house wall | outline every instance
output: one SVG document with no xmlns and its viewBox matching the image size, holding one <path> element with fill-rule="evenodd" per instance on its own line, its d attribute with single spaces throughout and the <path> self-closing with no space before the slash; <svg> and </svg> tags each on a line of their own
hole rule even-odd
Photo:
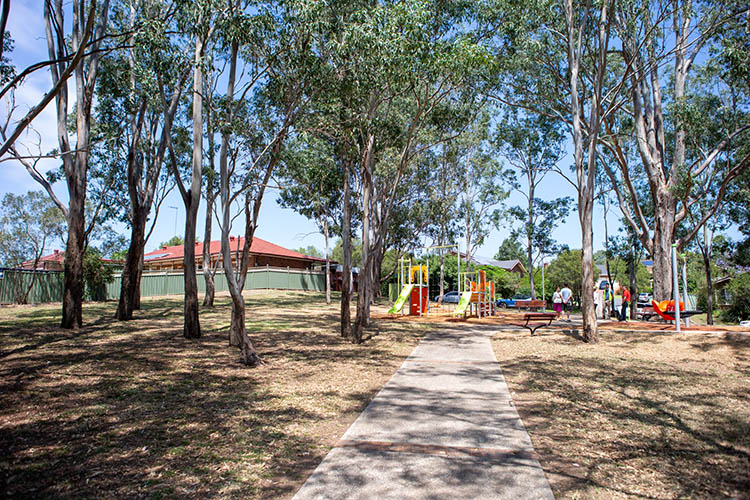
<svg viewBox="0 0 750 500">
<path fill-rule="evenodd" d="M 263 267 L 288 268 L 302 270 L 307 270 L 311 269 L 313 262 L 299 259 L 294 259 L 277 256 L 271 256 L 256 254 L 251 254 L 249 257 L 248 268 Z M 150 261 L 144 262 L 144 270 L 182 270 L 184 267 L 182 258 L 168 260 Z M 220 269 L 221 267 L 221 259 L 219 255 L 213 255 L 211 258 L 211 266 L 216 268 L 217 262 Z M 202 255 L 196 255 L 196 264 L 198 268 L 202 269 L 203 259 Z M 232 263 L 236 265 L 237 261 L 237 252 L 232 252 Z"/>
</svg>

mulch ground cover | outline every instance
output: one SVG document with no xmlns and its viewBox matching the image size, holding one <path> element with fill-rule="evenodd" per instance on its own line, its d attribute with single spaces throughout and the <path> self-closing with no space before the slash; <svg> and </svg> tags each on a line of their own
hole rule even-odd
<svg viewBox="0 0 750 500">
<path fill-rule="evenodd" d="M 290 498 L 333 445 L 415 346 L 428 325 L 383 324 L 369 331 L 364 345 L 353 345 L 339 336 L 339 303 L 326 306 L 320 294 L 263 292 L 248 294 L 247 322 L 251 337 L 266 364 L 254 369 L 239 364 L 239 351 L 228 346 L 229 297 L 217 297 L 215 309 L 201 309 L 202 339 L 188 341 L 182 337 L 182 299 L 173 297 L 145 299 L 133 322 L 114 321 L 115 303 L 84 305 L 85 326 L 76 332 L 59 329 L 60 305 L 0 307 L 0 496 L 11 498 Z"/>
<path fill-rule="evenodd" d="M 652 498 L 656 499 L 721 498 L 750 499 L 750 336 L 736 333 L 697 333 L 600 331 L 601 341 L 596 344 L 583 344 L 577 331 L 541 331 L 540 335 L 532 337 L 519 331 L 503 330 L 493 336 L 493 346 L 520 415 L 528 430 L 556 497 L 582 499 Z"/>
</svg>

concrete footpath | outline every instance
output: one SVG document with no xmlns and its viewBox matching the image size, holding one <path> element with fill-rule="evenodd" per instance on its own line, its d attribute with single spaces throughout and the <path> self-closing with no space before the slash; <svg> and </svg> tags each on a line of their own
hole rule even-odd
<svg viewBox="0 0 750 500">
<path fill-rule="evenodd" d="M 417 347 L 324 459 L 295 496 L 295 500 L 328 499 L 554 499 L 524 426 L 512 404 L 510 394 L 489 341 L 491 331 L 486 329 L 461 330 L 430 333 Z"/>
</svg>

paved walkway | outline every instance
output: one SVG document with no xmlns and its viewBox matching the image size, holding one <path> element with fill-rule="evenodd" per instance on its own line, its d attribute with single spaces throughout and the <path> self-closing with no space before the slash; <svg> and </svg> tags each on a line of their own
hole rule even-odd
<svg viewBox="0 0 750 500">
<path fill-rule="evenodd" d="M 553 499 L 552 494 L 524 426 L 512 404 L 510 394 L 490 344 L 488 330 L 462 330 L 429 334 L 418 346 L 325 458 L 295 496 L 295 500 L 326 499 Z"/>
</svg>

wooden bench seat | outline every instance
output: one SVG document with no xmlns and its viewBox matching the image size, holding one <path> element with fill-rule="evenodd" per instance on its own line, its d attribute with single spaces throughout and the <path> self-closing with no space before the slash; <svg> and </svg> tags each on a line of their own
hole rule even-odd
<svg viewBox="0 0 750 500">
<path fill-rule="evenodd" d="M 523 317 L 523 324 L 516 324 L 514 325 L 528 329 L 533 336 L 536 330 L 543 327 L 550 326 L 552 321 L 558 317 L 556 313 L 526 313 Z"/>
<path fill-rule="evenodd" d="M 654 311 L 653 307 L 647 306 L 648 307 L 644 307 L 636 313 L 637 320 L 638 319 L 642 319 L 646 321 L 649 321 L 651 317 L 656 316 L 656 314 Z"/>
<path fill-rule="evenodd" d="M 513 307 L 519 309 L 524 309 L 528 310 L 535 309 L 539 309 L 543 311 L 546 309 L 546 300 L 519 300 L 521 301 L 516 301 Z"/>
</svg>

